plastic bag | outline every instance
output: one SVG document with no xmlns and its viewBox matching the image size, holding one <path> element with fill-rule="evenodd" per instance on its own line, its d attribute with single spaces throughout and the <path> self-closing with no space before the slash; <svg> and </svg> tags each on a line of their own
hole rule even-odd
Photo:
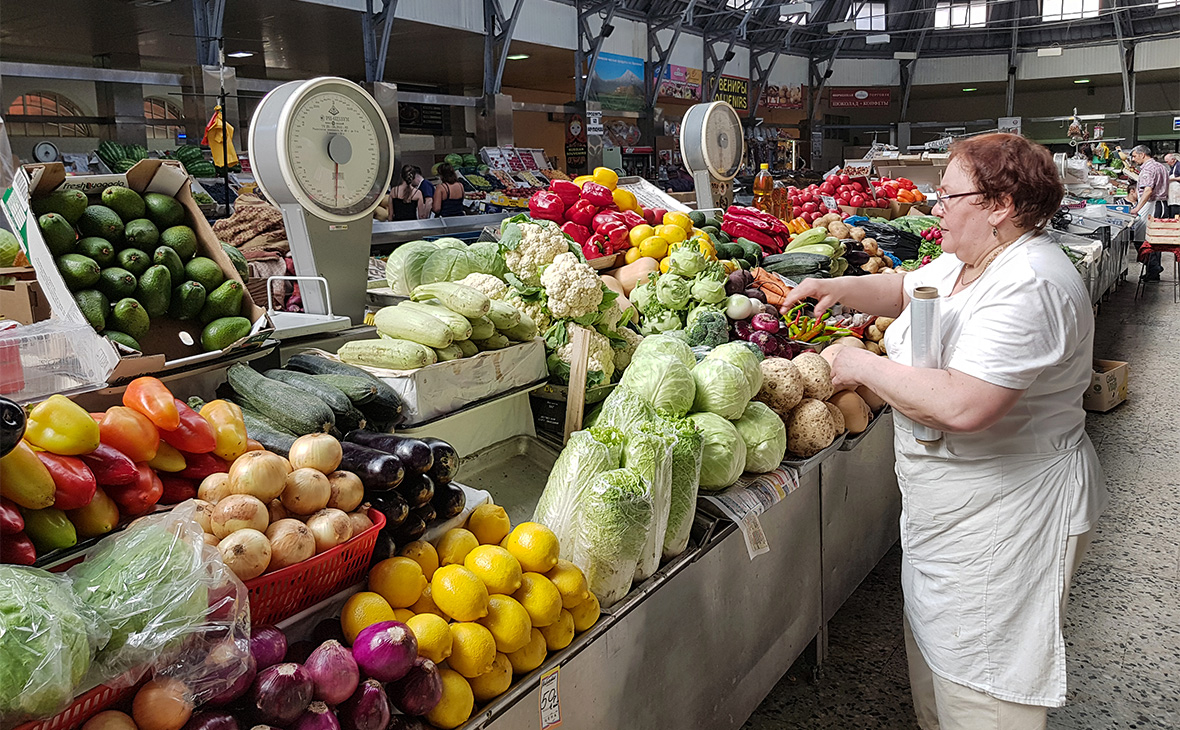
<svg viewBox="0 0 1180 730">
<path fill-rule="evenodd" d="M 538 502 L 533 519 L 551 529 L 558 538 L 562 557 L 569 560 L 577 529 L 576 522 L 579 515 L 579 502 L 585 489 L 595 477 L 607 471 L 619 468 L 622 460 L 623 436 L 618 430 L 607 427 L 595 427 L 588 430 L 574 432 L 552 468 L 545 488 Z"/>
<path fill-rule="evenodd" d="M 589 425 L 593 427 L 613 427 L 626 434 L 632 432 L 642 424 L 652 422 L 656 417 L 655 409 L 642 397 L 626 385 L 619 384 L 606 398 L 599 410 L 589 418 Z"/>
<path fill-rule="evenodd" d="M 570 560 L 582 570 L 586 577 L 591 591 L 595 594 L 603 608 L 608 608 L 628 593 L 653 520 L 653 509 L 649 484 L 632 469 L 616 469 L 599 475 L 587 486 L 578 502 L 580 514 Z"/>
<path fill-rule="evenodd" d="M 135 682 L 149 670 L 182 681 L 198 701 L 211 697 L 231 685 L 246 669 L 250 624 L 247 592 L 241 581 L 225 566 L 217 549 L 204 542 L 202 529 L 194 519 L 196 504 L 191 499 L 166 512 L 139 519 L 123 532 L 104 539 L 92 554 L 67 572 L 75 594 L 110 626 L 110 639 L 97 654 L 87 680 L 87 688 L 102 684 L 121 687 Z"/>
<path fill-rule="evenodd" d="M 635 581 L 645 580 L 658 570 L 667 526 L 671 500 L 672 458 L 671 441 L 655 423 L 641 426 L 639 431 L 628 434 L 623 459 L 624 468 L 634 471 L 647 482 L 652 508 L 651 528 L 648 532 L 634 574 Z"/>
<path fill-rule="evenodd" d="M 65 577 L 36 569 L 0 564 L 0 727 L 11 727 L 24 720 L 50 717 L 68 706 L 89 669 L 96 651 L 109 637 L 109 628 L 95 612 L 78 600 Z"/>
<path fill-rule="evenodd" d="M 663 542 L 663 558 L 669 559 L 681 554 L 687 547 L 691 532 L 699 487 L 703 450 L 702 435 L 690 419 L 661 420 L 663 426 L 674 431 L 675 435 L 671 450 L 671 489 L 668 520 Z"/>
</svg>

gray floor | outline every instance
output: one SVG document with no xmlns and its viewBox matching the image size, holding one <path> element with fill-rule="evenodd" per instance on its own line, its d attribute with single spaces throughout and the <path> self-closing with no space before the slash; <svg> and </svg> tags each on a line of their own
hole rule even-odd
<svg viewBox="0 0 1180 730">
<path fill-rule="evenodd" d="M 1128 401 L 1107 414 L 1090 414 L 1086 425 L 1106 471 L 1112 503 L 1098 525 L 1094 542 L 1075 578 L 1065 630 L 1069 678 L 1068 705 L 1050 712 L 1049 727 L 1054 730 L 1180 729 L 1180 379 L 1180 304 L 1173 304 L 1171 260 L 1166 260 L 1165 282 L 1149 286 L 1141 300 L 1133 300 L 1134 283 L 1125 284 L 1104 303 L 1098 317 L 1095 356 L 1131 362 L 1130 396 Z M 915 728 L 901 631 L 900 550 L 894 547 L 830 623 L 829 656 L 817 679 L 806 657 L 791 668 L 745 725 L 748 730 L 791 728 Z"/>
</svg>

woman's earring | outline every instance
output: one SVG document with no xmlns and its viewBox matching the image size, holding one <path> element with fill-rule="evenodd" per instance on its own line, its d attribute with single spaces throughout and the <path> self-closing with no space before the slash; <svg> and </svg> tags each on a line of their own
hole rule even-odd
<svg viewBox="0 0 1180 730">
<path fill-rule="evenodd" d="M 993 227 L 992 231 L 993 237 L 998 237 L 998 231 L 996 227 Z"/>
</svg>

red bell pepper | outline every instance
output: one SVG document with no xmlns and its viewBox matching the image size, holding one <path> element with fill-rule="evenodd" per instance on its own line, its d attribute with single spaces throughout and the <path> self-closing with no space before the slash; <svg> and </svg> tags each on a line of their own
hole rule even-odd
<svg viewBox="0 0 1180 730">
<path fill-rule="evenodd" d="M 195 411 L 182 401 L 174 399 L 175 406 L 178 412 L 180 423 L 179 427 L 174 430 L 161 432 L 161 439 L 178 450 L 193 453 L 210 453 L 216 448 L 216 436 L 210 424 Z"/>
<path fill-rule="evenodd" d="M 581 188 L 571 181 L 561 180 L 554 180 L 550 182 L 549 191 L 558 195 L 562 200 L 567 209 L 580 199 L 581 195 Z"/>
<path fill-rule="evenodd" d="M 117 449 L 135 462 L 150 461 L 156 457 L 160 440 L 159 431 L 148 417 L 130 408 L 119 406 L 109 408 L 100 424 L 101 441 Z"/>
<path fill-rule="evenodd" d="M 36 561 L 36 550 L 30 538 L 23 531 L 18 533 L 0 535 L 0 563 L 30 566 Z"/>
<path fill-rule="evenodd" d="M 662 224 L 664 215 L 667 213 L 667 209 L 657 208 L 644 209 L 643 217 L 647 223 L 654 226 Z"/>
<path fill-rule="evenodd" d="M 593 230 L 596 232 L 601 232 L 601 227 L 607 223 L 618 222 L 622 224 L 623 220 L 620 213 L 603 210 L 593 217 Z"/>
<path fill-rule="evenodd" d="M 598 206 L 586 200 L 579 200 L 566 210 L 565 214 L 567 219 L 572 222 L 590 229 L 593 227 L 593 218 L 599 211 Z"/>
<path fill-rule="evenodd" d="M 139 515 L 148 513 L 159 501 L 163 493 L 163 484 L 153 469 L 146 463 L 136 464 L 137 474 L 137 480 L 130 484 L 107 487 L 106 492 L 119 506 L 122 513 L 129 515 Z"/>
<path fill-rule="evenodd" d="M 182 452 L 186 463 L 186 468 L 174 475 L 178 477 L 195 481 L 199 483 L 211 474 L 220 473 L 228 473 L 230 464 L 211 453 L 192 453 Z"/>
<path fill-rule="evenodd" d="M 640 225 L 644 225 L 646 221 L 641 215 L 631 210 L 621 211 L 623 222 L 627 224 L 628 228 L 634 228 Z"/>
<path fill-rule="evenodd" d="M 163 491 L 158 503 L 166 505 L 176 504 L 197 497 L 197 484 L 191 480 L 182 478 L 176 475 L 166 474 L 159 475 Z"/>
<path fill-rule="evenodd" d="M 55 487 L 54 507 L 64 510 L 78 509 L 88 504 L 94 496 L 97 486 L 95 476 L 83 460 L 76 457 L 61 456 L 44 452 L 37 452 L 37 456 L 46 467 L 53 479 Z"/>
<path fill-rule="evenodd" d="M 583 254 L 587 260 L 597 259 L 608 255 L 606 249 L 608 242 L 606 238 L 600 234 L 593 234 L 582 247 Z"/>
<path fill-rule="evenodd" d="M 180 418 L 173 395 L 159 379 L 152 377 L 143 377 L 135 379 L 127 386 L 122 399 L 124 405 L 146 416 L 161 430 L 174 430 L 180 426 Z"/>
<path fill-rule="evenodd" d="M 595 205 L 601 208 L 614 205 L 613 195 L 610 189 L 600 184 L 588 181 L 583 184 L 581 191 L 581 199 L 586 200 Z"/>
<path fill-rule="evenodd" d="M 106 444 L 101 444 L 94 452 L 80 457 L 91 470 L 98 484 L 104 486 L 128 484 L 137 480 L 137 471 L 133 461 L 115 448 Z"/>
<path fill-rule="evenodd" d="M 605 247 L 608 254 L 613 253 L 629 248 L 630 243 L 628 237 L 630 230 L 626 224 L 620 221 L 614 220 L 602 223 L 596 230 L 597 233 L 604 236 L 608 241 Z"/>
<path fill-rule="evenodd" d="M 565 223 L 561 226 L 561 230 L 572 239 L 580 246 L 586 243 L 589 239 L 591 234 L 590 230 L 586 227 L 570 221 Z"/>
<path fill-rule="evenodd" d="M 24 521 L 17 506 L 9 500 L 4 498 L 0 498 L 0 534 L 12 534 L 23 531 L 24 527 Z"/>
<path fill-rule="evenodd" d="M 785 245 L 764 231 L 733 219 L 724 219 L 722 223 L 722 231 L 733 238 L 745 238 L 760 245 L 763 250 L 772 253 L 779 253 L 784 249 Z"/>
<path fill-rule="evenodd" d="M 558 194 L 548 191 L 538 191 L 530 197 L 528 203 L 530 215 L 533 219 L 550 220 L 559 223 L 565 221 L 565 204 Z"/>
</svg>

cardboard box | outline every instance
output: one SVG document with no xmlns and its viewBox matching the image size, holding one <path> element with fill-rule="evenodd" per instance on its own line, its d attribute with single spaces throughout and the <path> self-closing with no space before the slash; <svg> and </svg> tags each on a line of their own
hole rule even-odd
<svg viewBox="0 0 1180 730">
<path fill-rule="evenodd" d="M 26 325 L 49 319 L 51 315 L 51 309 L 37 279 L 35 270 L 31 267 L 14 267 L 12 268 L 0 268 L 0 277 L 12 277 L 16 280 L 8 285 L 0 286 L 0 317 Z"/>
<path fill-rule="evenodd" d="M 1120 361 L 1094 359 L 1091 383 L 1083 398 L 1083 406 L 1085 410 L 1101 412 L 1107 412 L 1126 400 L 1128 396 L 1128 385 L 1129 363 Z"/>
<path fill-rule="evenodd" d="M 140 193 L 153 192 L 174 196 L 186 211 L 188 224 L 196 234 L 199 254 L 215 261 L 228 279 L 241 279 L 191 194 L 191 180 L 178 161 L 142 160 L 124 175 L 96 175 L 67 177 L 61 163 L 27 165 L 19 172 L 11 190 L 4 198 L 2 208 L 37 273 L 41 289 L 55 318 L 73 322 L 86 322 L 58 270 L 53 256 L 46 246 L 28 201 L 60 188 L 80 190 L 89 195 L 98 195 L 108 187 L 125 186 Z M 79 343 L 79 347 L 109 348 L 117 354 L 118 362 L 108 380 L 112 383 L 147 374 L 154 374 L 219 358 L 226 353 L 259 347 L 267 340 L 273 327 L 264 309 L 260 308 L 246 290 L 241 313 L 254 324 L 249 335 L 219 352 L 204 352 L 200 344 L 202 325 L 198 322 L 183 322 L 164 317 L 154 319 L 149 333 L 140 343 L 147 351 L 142 355 L 118 348 L 108 339 L 95 332 L 92 342 Z"/>
</svg>

